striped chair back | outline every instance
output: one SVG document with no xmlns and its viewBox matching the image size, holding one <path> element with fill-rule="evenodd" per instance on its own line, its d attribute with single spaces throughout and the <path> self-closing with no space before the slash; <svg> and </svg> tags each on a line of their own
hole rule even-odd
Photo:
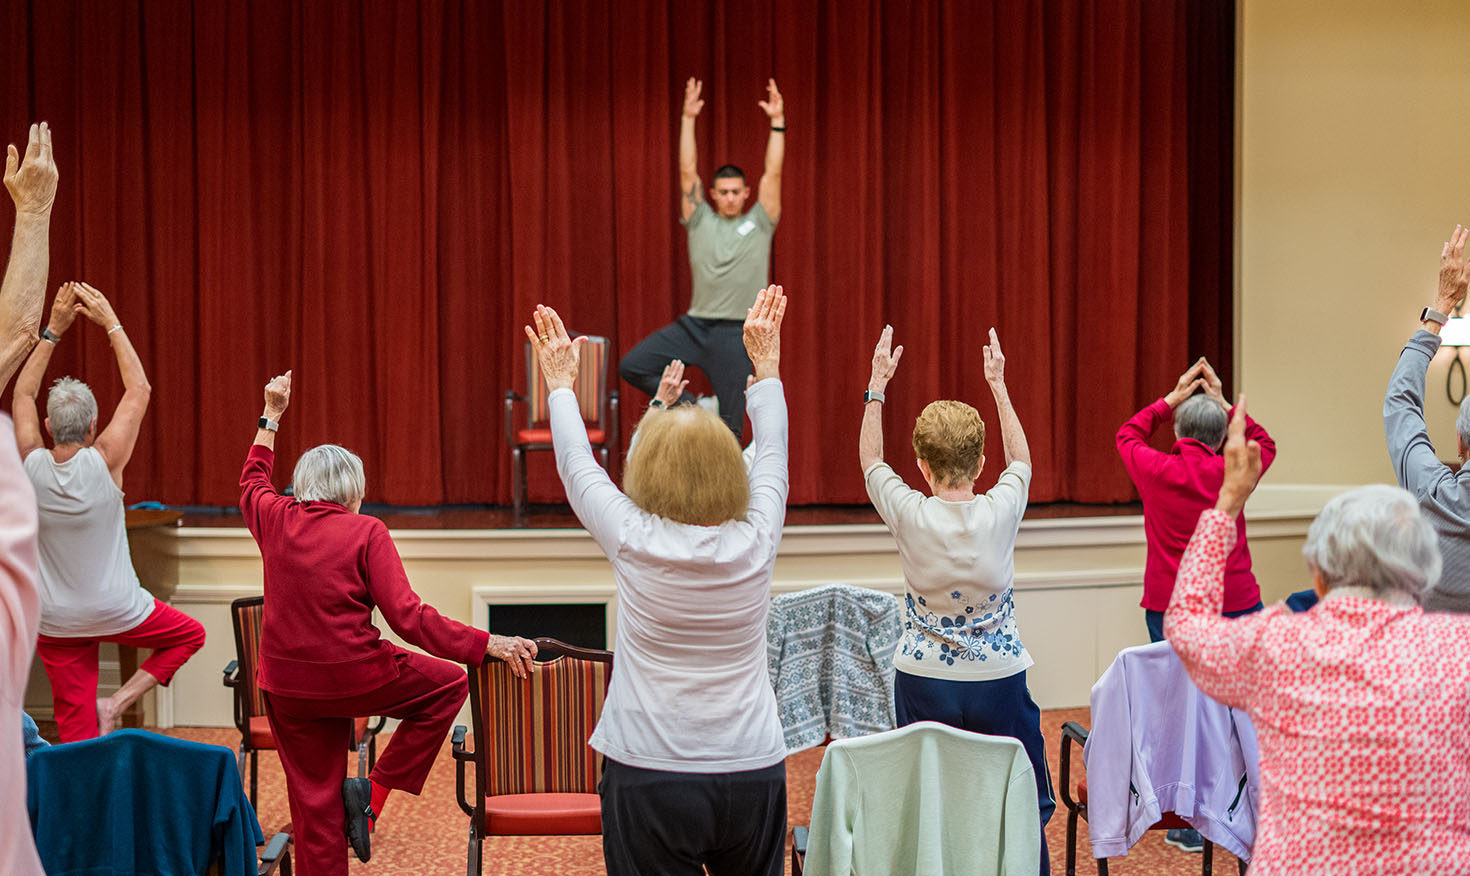
<svg viewBox="0 0 1470 876">
<path fill-rule="evenodd" d="M 605 429 L 604 420 L 608 382 L 608 367 L 611 345 L 606 337 L 588 336 L 580 352 L 579 369 L 575 390 L 584 421 Z M 529 339 L 525 344 L 528 390 L 526 395 L 530 424 L 533 428 L 545 423 L 550 419 L 545 380 Z"/>
<path fill-rule="evenodd" d="M 539 663 L 528 681 L 516 678 L 504 662 L 491 658 L 470 669 L 471 707 L 477 757 L 477 782 L 482 796 L 539 793 L 596 793 L 600 773 L 597 755 L 587 744 L 602 710 L 612 670 L 612 653 L 564 647 L 570 652 L 589 655 L 591 660 L 565 653 L 548 662 Z M 557 652 L 561 643 L 546 639 L 536 640 L 542 653 Z"/>
<path fill-rule="evenodd" d="M 256 683 L 256 673 L 259 661 L 261 634 L 263 619 L 263 595 L 235 599 L 231 604 L 231 615 L 239 667 L 239 684 L 236 690 L 236 724 L 244 724 L 239 729 L 248 736 L 248 718 L 267 715 L 263 693 Z"/>
</svg>

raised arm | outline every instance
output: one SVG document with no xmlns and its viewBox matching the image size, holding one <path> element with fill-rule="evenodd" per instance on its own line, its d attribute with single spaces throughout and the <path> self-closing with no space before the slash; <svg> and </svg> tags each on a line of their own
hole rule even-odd
<svg viewBox="0 0 1470 876">
<path fill-rule="evenodd" d="M 66 283 L 59 288 L 54 300 L 50 320 L 42 342 L 37 345 L 28 358 L 15 383 L 12 406 L 17 443 L 22 459 L 44 444 L 38 400 L 45 373 L 57 343 L 73 322 L 76 314 L 74 284 Z"/>
<path fill-rule="evenodd" d="M 702 82 L 691 77 L 686 83 L 684 104 L 682 111 L 678 158 L 680 177 L 680 207 L 682 220 L 687 222 L 702 201 L 701 185 L 697 169 L 697 151 L 695 135 L 695 122 L 704 102 L 701 98 Z"/>
<path fill-rule="evenodd" d="M 98 435 L 94 445 L 107 464 L 114 481 L 121 487 L 124 469 L 132 454 L 151 395 L 151 387 L 146 377 L 141 361 L 106 297 L 99 291 L 84 282 L 72 285 L 77 301 L 76 310 L 104 329 L 115 354 L 124 386 L 124 393 L 107 427 Z"/>
<path fill-rule="evenodd" d="M 749 465 L 750 502 L 747 520 L 779 538 L 789 492 L 788 441 L 789 417 L 779 373 L 781 350 L 780 333 L 787 302 L 782 286 L 772 285 L 760 291 L 753 306 L 749 308 L 743 328 L 744 346 L 753 365 L 754 379 L 747 387 L 747 408 L 752 424 L 752 454 Z"/>
<path fill-rule="evenodd" d="M 272 482 L 275 434 L 289 402 L 292 372 L 285 373 L 269 380 L 264 390 L 265 403 L 262 416 L 268 423 L 259 427 L 243 468 L 240 481 L 241 491 L 240 507 L 248 529 L 259 541 L 264 525 L 271 515 L 272 509 L 293 501 L 277 494 Z"/>
<path fill-rule="evenodd" d="M 1179 377 L 1174 388 L 1164 396 L 1142 409 L 1120 427 L 1116 435 L 1116 447 L 1130 476 L 1136 481 L 1139 474 L 1148 473 L 1167 455 L 1149 446 L 1148 441 L 1159 425 L 1172 418 L 1173 410 L 1198 389 L 1205 386 L 1206 380 L 1203 374 L 1205 363 L 1202 356 Z"/>
<path fill-rule="evenodd" d="M 995 329 L 991 328 L 989 332 L 990 344 L 983 348 L 985 375 L 997 406 L 999 423 L 1007 465 L 1016 462 L 1032 465 L 1029 447 L 1019 419 L 1009 398 L 1004 379 L 1004 358 Z"/>
<path fill-rule="evenodd" d="M 31 126 L 24 161 L 14 145 L 8 146 L 4 182 L 16 206 L 16 219 L 10 256 L 0 288 L 0 389 L 4 386 L 37 342 L 37 331 L 44 308 L 44 293 L 49 267 L 49 224 L 58 176 L 52 153 L 51 135 L 47 123 Z"/>
<path fill-rule="evenodd" d="M 773 79 L 768 79 L 768 99 L 758 104 L 770 119 L 770 130 L 765 155 L 764 169 L 758 188 L 758 200 L 774 224 L 779 222 L 781 214 L 781 181 L 785 149 L 785 129 L 784 100 Z"/>
<path fill-rule="evenodd" d="M 892 348 L 892 325 L 885 325 L 874 351 L 859 440 L 860 465 L 864 474 L 874 465 L 884 461 L 882 425 L 882 407 L 885 402 L 886 386 L 895 373 L 903 351 L 902 345 Z"/>
</svg>

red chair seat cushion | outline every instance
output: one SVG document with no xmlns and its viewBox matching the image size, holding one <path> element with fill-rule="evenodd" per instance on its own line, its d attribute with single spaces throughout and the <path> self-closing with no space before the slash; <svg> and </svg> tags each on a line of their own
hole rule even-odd
<svg viewBox="0 0 1470 876">
<path fill-rule="evenodd" d="M 249 718 L 250 747 L 256 749 L 275 750 L 277 746 L 274 737 L 273 731 L 267 716 L 257 716 Z M 355 738 L 361 738 L 366 733 L 369 720 L 366 716 L 355 719 Z"/>
<path fill-rule="evenodd" d="M 1161 814 L 1161 819 L 1148 829 L 1153 830 L 1193 829 L 1191 825 L 1181 817 L 1172 812 L 1166 812 Z M 1078 803 L 1085 807 L 1088 801 L 1087 784 L 1085 778 L 1078 781 L 1076 798 Z"/>
<path fill-rule="evenodd" d="M 535 444 L 539 443 L 552 444 L 552 431 L 548 428 L 543 429 L 523 429 L 516 432 L 516 444 Z M 606 439 L 606 431 L 599 429 L 588 429 L 588 439 L 590 444 L 597 445 L 602 444 Z"/>
<path fill-rule="evenodd" d="M 486 796 L 485 801 L 486 834 L 491 836 L 598 835 L 602 832 L 599 795 L 592 793 L 535 793 Z"/>
</svg>

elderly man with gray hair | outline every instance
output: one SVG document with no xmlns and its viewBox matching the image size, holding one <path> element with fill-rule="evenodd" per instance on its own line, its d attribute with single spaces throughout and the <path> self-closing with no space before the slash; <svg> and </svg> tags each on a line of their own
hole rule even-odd
<svg viewBox="0 0 1470 876">
<path fill-rule="evenodd" d="M 1424 414 L 1425 378 L 1428 365 L 1441 346 L 1440 328 L 1463 302 L 1470 279 L 1470 262 L 1464 254 L 1470 230 L 1457 225 L 1451 239 L 1443 245 L 1437 295 L 1433 307 L 1425 307 L 1420 314 L 1421 328 L 1414 333 L 1403 348 L 1388 385 L 1382 409 L 1388 450 L 1399 485 L 1413 494 L 1438 537 L 1445 572 L 1424 596 L 1424 607 L 1429 610 L 1470 612 L 1470 469 L 1464 465 L 1470 458 L 1470 395 L 1461 402 L 1456 427 L 1456 450 L 1461 465 L 1457 471 L 1441 461 L 1428 435 Z"/>
<path fill-rule="evenodd" d="M 41 625 L 37 651 L 49 676 L 61 742 L 72 742 L 110 732 L 120 714 L 148 689 L 168 681 L 206 641 L 202 625 L 143 590 L 132 567 L 125 527 L 123 474 L 134 448 L 152 391 L 138 355 L 104 294 L 84 283 L 66 283 L 55 296 L 48 327 L 17 378 L 13 400 L 16 439 L 39 507 Z M 51 355 L 78 315 L 84 315 L 108 333 L 125 389 L 108 425 L 99 432 L 97 403 L 88 385 L 68 376 L 57 380 L 47 398 L 45 425 L 55 445 L 46 450 L 36 401 Z M 153 653 L 113 696 L 97 699 L 99 644 L 105 641 L 151 649 Z"/>
<path fill-rule="evenodd" d="M 1436 537 L 1416 499 L 1403 489 L 1382 485 L 1360 487 L 1331 500 L 1311 525 L 1302 553 L 1321 602 L 1309 612 L 1294 613 L 1280 603 L 1251 616 L 1221 618 L 1228 558 L 1237 539 L 1237 519 L 1261 472 L 1264 446 L 1247 439 L 1242 397 L 1225 450 L 1224 479 L 1216 505 L 1202 513 L 1183 559 L 1165 621 L 1167 636 L 1192 679 L 1208 697 L 1248 713 L 1258 733 L 1260 790 L 1256 838 L 1249 870 L 1252 876 L 1306 873 L 1464 874 L 1470 853 L 1470 739 L 1463 717 L 1470 712 L 1470 620 L 1460 615 L 1424 612 L 1419 601 L 1442 572 Z"/>
</svg>

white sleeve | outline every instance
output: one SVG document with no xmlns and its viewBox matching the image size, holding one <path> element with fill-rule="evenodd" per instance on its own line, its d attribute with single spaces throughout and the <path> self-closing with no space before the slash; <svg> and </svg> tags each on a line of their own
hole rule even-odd
<svg viewBox="0 0 1470 876">
<path fill-rule="evenodd" d="M 575 394 L 571 389 L 559 388 L 549 393 L 550 422 L 558 471 L 569 502 L 575 514 L 605 553 L 611 556 L 620 547 L 622 524 L 631 515 L 639 513 L 637 508 L 613 483 L 607 472 L 598 464 L 592 452 Z"/>
<path fill-rule="evenodd" d="M 1016 461 L 1004 468 L 995 486 L 985 494 L 998 518 L 1010 521 L 1009 530 L 1013 536 L 1018 530 L 1028 504 L 1029 488 L 1032 475 L 1032 468 L 1028 463 Z"/>
<path fill-rule="evenodd" d="M 887 462 L 876 462 L 864 472 L 865 484 L 871 503 L 891 532 L 897 533 L 902 522 L 913 514 L 923 501 L 924 495 L 909 487 Z"/>
<path fill-rule="evenodd" d="M 789 488 L 788 463 L 788 416 L 783 384 L 777 379 L 766 379 L 753 384 L 746 392 L 747 404 L 746 409 L 752 424 L 753 438 L 749 467 L 750 495 L 748 519 L 751 524 L 775 536 L 779 536 L 783 525 Z"/>
</svg>

